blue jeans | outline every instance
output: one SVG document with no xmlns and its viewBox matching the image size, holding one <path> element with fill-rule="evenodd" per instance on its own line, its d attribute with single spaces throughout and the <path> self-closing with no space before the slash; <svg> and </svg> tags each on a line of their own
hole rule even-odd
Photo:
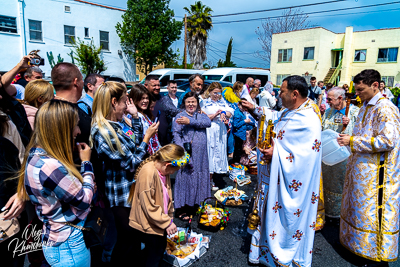
<svg viewBox="0 0 400 267">
<path fill-rule="evenodd" d="M 72 232 L 71 233 L 67 240 L 66 240 L 58 246 L 43 246 L 43 252 L 46 259 L 49 264 L 53 267 L 90 267 L 90 250 L 86 248 L 85 242 L 83 238 L 83 234 L 81 230 L 71 227 Z M 80 221 L 77 225 L 82 226 L 84 225 L 84 221 Z"/>
</svg>

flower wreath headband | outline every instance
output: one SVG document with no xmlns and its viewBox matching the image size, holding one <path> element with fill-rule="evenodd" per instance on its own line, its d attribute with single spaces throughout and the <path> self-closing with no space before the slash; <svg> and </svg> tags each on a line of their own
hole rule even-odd
<svg viewBox="0 0 400 267">
<path fill-rule="evenodd" d="M 182 167 L 189 163 L 190 161 L 190 156 L 185 150 L 185 154 L 182 158 L 175 160 L 174 160 L 171 162 L 172 166 L 178 167 Z"/>
</svg>

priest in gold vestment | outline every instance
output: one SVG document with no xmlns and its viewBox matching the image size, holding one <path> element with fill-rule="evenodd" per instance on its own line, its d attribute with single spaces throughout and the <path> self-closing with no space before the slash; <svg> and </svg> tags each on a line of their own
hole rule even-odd
<svg viewBox="0 0 400 267">
<path fill-rule="evenodd" d="M 363 105 L 360 110 L 351 136 L 342 134 L 338 139 L 340 145 L 349 146 L 352 152 L 348 161 L 342 199 L 340 227 L 340 240 L 341 244 L 355 254 L 363 258 L 367 266 L 377 266 L 375 262 L 381 262 L 381 266 L 388 266 L 387 262 L 396 261 L 398 256 L 399 230 L 400 171 L 399 166 L 400 123 L 399 112 L 392 102 L 382 96 L 379 90 L 380 73 L 375 70 L 365 70 L 354 77 L 356 93 L 362 101 Z"/>
</svg>

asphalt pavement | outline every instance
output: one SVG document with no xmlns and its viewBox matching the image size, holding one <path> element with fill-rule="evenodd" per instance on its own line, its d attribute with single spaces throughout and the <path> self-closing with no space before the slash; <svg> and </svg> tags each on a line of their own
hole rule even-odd
<svg viewBox="0 0 400 267">
<path fill-rule="evenodd" d="M 191 265 L 194 267 L 210 267 L 233 266 L 259 266 L 248 263 L 248 255 L 251 237 L 247 232 L 247 222 L 245 217 L 247 213 L 248 204 L 247 202 L 242 205 L 235 207 L 229 207 L 231 214 L 228 225 L 224 230 L 214 233 L 202 230 L 197 228 L 197 216 L 192 223 L 192 230 L 203 235 L 211 235 L 212 237 L 209 250 L 198 260 Z M 360 265 L 359 259 L 346 249 L 339 244 L 339 226 L 332 222 L 328 222 L 321 231 L 316 232 L 314 243 L 314 250 L 312 267 L 348 267 Z M 214 181 L 219 188 L 223 188 L 230 185 L 235 186 L 227 175 L 215 177 Z M 256 176 L 252 176 L 252 183 L 238 188 L 246 192 L 250 198 L 256 185 Z M 389 267 L 400 267 L 400 260 L 389 263 Z M 183 227 L 187 224 L 177 219 L 173 219 L 177 226 Z M 166 262 L 164 266 L 170 266 Z M 174 183 L 174 178 L 171 182 Z"/>
</svg>

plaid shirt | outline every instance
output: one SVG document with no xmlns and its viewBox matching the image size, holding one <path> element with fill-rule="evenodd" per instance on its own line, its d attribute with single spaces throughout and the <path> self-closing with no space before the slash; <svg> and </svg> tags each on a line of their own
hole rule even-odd
<svg viewBox="0 0 400 267">
<path fill-rule="evenodd" d="M 70 226 L 64 224 L 67 222 L 74 222 L 84 220 L 87 216 L 90 210 L 90 205 L 94 192 L 94 177 L 91 164 L 83 164 L 85 169 L 83 173 L 83 184 L 76 178 L 69 175 L 65 167 L 57 160 L 48 156 L 44 150 L 40 148 L 32 148 L 28 156 L 25 177 L 25 187 L 31 202 L 35 205 L 38 218 L 43 221 L 43 240 L 47 245 L 58 246 L 68 238 L 72 231 Z"/>
<path fill-rule="evenodd" d="M 108 134 L 115 149 L 113 152 L 100 132 L 97 124 L 94 125 L 91 130 L 91 134 L 95 151 L 96 150 L 103 167 L 103 172 L 105 175 L 105 193 L 109 201 L 111 207 L 116 206 L 130 207 L 128 200 L 129 193 L 131 186 L 134 182 L 134 173 L 137 166 L 142 162 L 143 158 L 146 154 L 147 144 L 143 142 L 137 148 L 133 140 L 123 132 L 121 125 L 117 122 L 109 121 L 109 122 L 116 132 L 122 148 L 126 155 L 122 155 L 116 148 L 116 142 L 110 131 Z M 132 119 L 132 128 L 135 135 L 137 130 L 139 129 L 140 119 Z"/>
</svg>

